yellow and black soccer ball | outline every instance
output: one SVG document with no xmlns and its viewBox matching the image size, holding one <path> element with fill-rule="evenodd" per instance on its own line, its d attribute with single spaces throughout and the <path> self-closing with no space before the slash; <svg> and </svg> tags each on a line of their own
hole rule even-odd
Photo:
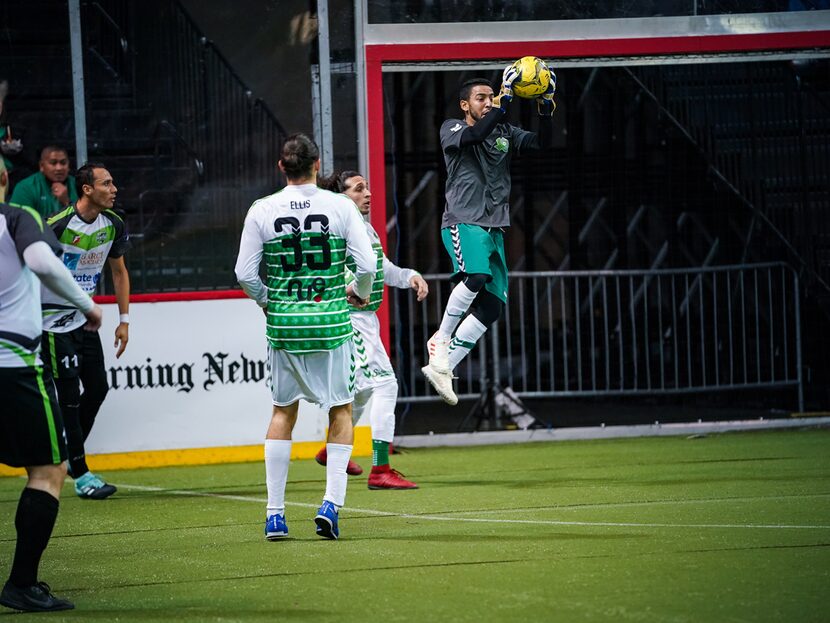
<svg viewBox="0 0 830 623">
<path fill-rule="evenodd" d="M 550 83 L 551 73 L 545 62 L 537 57 L 531 56 L 526 56 L 514 62 L 512 66 L 516 68 L 520 73 L 512 85 L 512 89 L 515 95 L 522 98 L 533 99 L 544 93 L 547 90 Z"/>
</svg>

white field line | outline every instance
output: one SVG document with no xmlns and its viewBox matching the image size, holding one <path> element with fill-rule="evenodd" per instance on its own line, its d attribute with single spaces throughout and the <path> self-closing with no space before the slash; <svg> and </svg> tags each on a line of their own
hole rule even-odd
<svg viewBox="0 0 830 623">
<path fill-rule="evenodd" d="M 578 511 L 596 508 L 618 508 L 667 505 L 673 506 L 682 505 L 693 505 L 709 503 L 736 502 L 748 502 L 766 500 L 783 500 L 804 497 L 814 498 L 819 497 L 830 497 L 830 493 L 810 493 L 808 494 L 790 494 L 770 496 L 724 497 L 718 497 L 698 499 L 670 500 L 650 500 L 626 502 L 615 502 L 584 504 L 576 504 L 553 507 L 547 507 L 551 510 L 560 511 Z M 454 511 L 454 514 L 461 515 L 474 513 L 479 514 L 487 514 L 522 511 L 536 511 L 540 509 L 533 507 L 517 507 L 509 510 L 501 509 L 493 509 L 462 511 L 464 510 Z"/>
<path fill-rule="evenodd" d="M 647 528 L 742 529 L 830 529 L 830 525 L 747 524 L 682 524 L 660 523 L 607 522 L 508 519 L 459 517 L 398 513 L 373 509 L 347 507 L 349 512 L 386 517 L 395 517 L 431 521 L 477 523 L 549 525 L 564 526 Z M 186 490 L 171 490 L 160 487 L 118 484 L 119 488 L 153 492 L 162 492 L 166 494 L 197 497 L 203 497 L 233 501 L 252 502 L 265 505 L 266 500 L 262 498 Z M 309 508 L 318 508 L 316 504 L 293 502 L 286 502 L 286 506 Z"/>
</svg>

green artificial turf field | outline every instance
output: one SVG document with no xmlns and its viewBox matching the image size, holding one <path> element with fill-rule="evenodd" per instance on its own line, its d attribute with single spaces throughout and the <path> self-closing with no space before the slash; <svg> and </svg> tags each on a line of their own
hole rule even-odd
<svg viewBox="0 0 830 623">
<path fill-rule="evenodd" d="M 0 607 L 0 620 L 81 621 L 323 621 L 826 621 L 830 619 L 830 430 L 810 430 L 715 435 L 699 438 L 655 438 L 411 450 L 393 457 L 393 465 L 422 485 L 418 491 L 368 491 L 365 476 L 350 479 L 347 506 L 341 513 L 341 541 L 325 541 L 315 536 L 313 518 L 325 485 L 325 470 L 311 460 L 293 462 L 289 475 L 287 517 L 291 539 L 274 543 L 263 540 L 265 488 L 262 463 L 112 472 L 104 475 L 121 490 L 106 502 L 81 501 L 66 486 L 56 529 L 40 569 L 56 594 L 75 600 L 75 612 L 18 616 Z M 13 518 L 22 479 L 0 478 L 0 573 L 7 573 L 14 545 Z"/>
</svg>

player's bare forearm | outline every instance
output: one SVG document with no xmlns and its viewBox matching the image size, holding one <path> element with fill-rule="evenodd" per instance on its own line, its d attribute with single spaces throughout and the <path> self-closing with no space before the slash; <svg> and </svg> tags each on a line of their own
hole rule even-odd
<svg viewBox="0 0 830 623">
<path fill-rule="evenodd" d="M 113 274 L 113 280 L 117 305 L 119 310 L 119 314 L 129 314 L 130 283 L 128 274 L 125 271 L 121 276 L 117 277 Z"/>
<path fill-rule="evenodd" d="M 128 272 L 125 265 L 123 257 L 108 260 L 111 269 L 116 300 L 120 316 L 128 315 L 129 311 L 130 284 Z M 116 328 L 114 345 L 117 349 L 115 358 L 119 358 L 126 348 L 129 338 L 129 323 L 121 320 Z"/>
</svg>

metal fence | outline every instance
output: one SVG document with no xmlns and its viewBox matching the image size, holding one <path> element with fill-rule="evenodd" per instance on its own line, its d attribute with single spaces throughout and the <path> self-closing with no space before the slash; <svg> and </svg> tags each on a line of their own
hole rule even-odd
<svg viewBox="0 0 830 623">
<path fill-rule="evenodd" d="M 142 94 L 166 124 L 162 131 L 164 137 L 170 136 L 184 151 L 175 155 L 182 159 L 175 164 L 189 166 L 195 158 L 200 182 L 238 187 L 255 186 L 273 190 L 280 180 L 276 167 L 279 149 L 288 133 L 261 99 L 256 97 L 212 41 L 204 35 L 180 2 L 149 0 L 142 4 L 143 34 L 145 47 L 143 62 L 136 68 L 140 71 Z"/>
<path fill-rule="evenodd" d="M 244 216 L 251 203 L 285 185 L 276 165 L 287 132 L 262 100 L 256 97 L 213 42 L 206 37 L 178 0 L 147 0 L 134 10 L 137 54 L 135 66 L 138 104 L 153 112 L 152 125 L 147 128 L 145 157 L 149 157 L 149 170 L 144 172 L 145 183 L 133 196 L 138 197 L 127 214 L 135 247 L 128 257 L 134 291 L 141 292 L 224 289 L 238 287 L 233 268 Z M 131 179 L 138 179 L 137 171 L 131 171 Z"/>
<path fill-rule="evenodd" d="M 652 270 L 519 272 L 510 273 L 510 297 L 505 313 L 455 371 L 459 398 L 476 398 L 493 386 L 511 387 L 521 398 L 585 396 L 658 395 L 791 386 L 796 389 L 799 410 L 803 410 L 799 285 L 798 274 L 784 263 L 761 264 L 684 269 Z M 439 400 L 419 372 L 426 360 L 426 341 L 438 325 L 451 286 L 448 275 L 427 275 L 431 295 L 422 303 L 400 290 L 392 314 L 392 340 L 400 370 L 402 402 Z"/>
<path fill-rule="evenodd" d="M 740 62 L 719 64 L 714 73 L 710 64 L 681 64 L 670 66 L 633 67 L 624 70 L 658 105 L 667 122 L 675 127 L 701 153 L 709 166 L 706 174 L 752 212 L 753 220 L 765 224 L 772 234 L 770 240 L 785 248 L 790 262 L 797 262 L 812 276 L 830 285 L 830 269 L 812 258 L 826 249 L 830 226 L 825 216 L 830 205 L 830 106 L 826 100 L 827 82 L 819 76 L 827 75 L 827 58 L 800 62 Z"/>
</svg>

